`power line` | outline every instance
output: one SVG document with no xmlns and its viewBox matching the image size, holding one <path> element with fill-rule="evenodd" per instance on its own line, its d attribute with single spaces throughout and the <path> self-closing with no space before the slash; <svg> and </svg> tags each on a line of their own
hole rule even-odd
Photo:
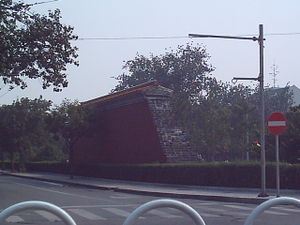
<svg viewBox="0 0 300 225">
<path fill-rule="evenodd" d="M 268 33 L 264 35 L 266 36 L 289 36 L 300 35 L 300 32 L 291 32 L 289 33 Z"/>
<path fill-rule="evenodd" d="M 94 37 L 80 38 L 76 39 L 80 41 L 93 40 L 114 40 L 112 41 L 117 40 L 152 40 L 169 39 L 179 39 L 188 38 L 188 36 L 138 36 L 134 37 Z"/>
<path fill-rule="evenodd" d="M 4 97 L 4 96 L 14 89 L 16 87 L 10 87 L 6 92 L 1 95 L 0 94 L 0 98 Z"/>
<path fill-rule="evenodd" d="M 30 4 L 28 4 L 26 5 L 33 6 L 43 4 L 45 4 L 55 2 L 60 0 L 50 0 L 48 1 L 38 2 Z"/>
<path fill-rule="evenodd" d="M 191 38 L 187 36 L 133 36 L 131 37 L 85 37 L 79 38 L 76 40 L 81 41 L 112 41 L 131 40 L 157 40 L 176 39 L 182 39 Z M 287 33 L 266 33 L 265 36 L 289 36 L 300 35 L 300 32 L 291 32 Z M 255 36 L 253 35 L 240 35 L 239 36 L 244 37 L 251 36 Z"/>
</svg>

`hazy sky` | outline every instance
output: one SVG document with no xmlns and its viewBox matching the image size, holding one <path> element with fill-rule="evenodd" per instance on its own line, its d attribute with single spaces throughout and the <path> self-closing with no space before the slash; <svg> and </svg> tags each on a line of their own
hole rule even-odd
<svg viewBox="0 0 300 225">
<path fill-rule="evenodd" d="M 59 93 L 55 93 L 50 89 L 45 91 L 41 87 L 41 82 L 37 80 L 31 82 L 26 90 L 14 89 L 10 91 L 6 88 L 0 89 L 0 104 L 9 104 L 18 98 L 25 97 L 33 98 L 41 96 L 58 104 L 65 98 L 76 99 L 83 101 L 108 94 L 117 83 L 112 77 L 121 74 L 124 61 L 134 58 L 137 52 L 147 56 L 151 53 L 158 54 L 164 53 L 166 48 L 175 49 L 177 45 L 181 45 L 188 42 L 203 43 L 211 57 L 210 63 L 216 68 L 212 75 L 223 81 L 229 81 L 235 76 L 257 77 L 259 72 L 258 49 L 258 43 L 252 41 L 209 39 L 187 39 L 189 33 L 229 35 L 246 35 L 257 36 L 259 24 L 264 24 L 265 42 L 265 76 L 266 84 L 273 85 L 271 73 L 273 63 L 278 67 L 277 85 L 284 86 L 288 83 L 300 87 L 300 28 L 299 24 L 300 18 L 300 0 L 205 0 L 76 0 L 60 0 L 55 2 L 34 6 L 34 11 L 44 13 L 50 9 L 60 8 L 63 18 L 63 23 L 74 26 L 75 32 L 80 38 L 131 37 L 168 37 L 175 36 L 187 38 L 179 38 L 159 40 L 79 40 L 72 43 L 79 48 L 79 67 L 69 67 L 68 72 L 69 86 Z M 26 0 L 25 3 L 33 3 L 37 1 Z"/>
</svg>

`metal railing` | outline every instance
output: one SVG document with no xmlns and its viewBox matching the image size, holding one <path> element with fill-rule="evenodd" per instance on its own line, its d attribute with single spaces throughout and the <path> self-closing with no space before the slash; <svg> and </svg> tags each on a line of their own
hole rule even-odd
<svg viewBox="0 0 300 225">
<path fill-rule="evenodd" d="M 182 202 L 174 200 L 166 199 L 161 199 L 157 200 L 151 201 L 140 206 L 131 213 L 127 218 L 123 224 L 124 225 L 133 225 L 136 220 L 141 216 L 147 212 L 153 209 L 160 208 L 165 208 L 165 207 L 178 209 L 179 210 L 185 213 L 190 216 L 195 223 L 197 225 L 205 225 L 205 223 L 201 216 L 192 208 L 188 205 Z"/>
<path fill-rule="evenodd" d="M 203 218 L 190 206 L 182 202 L 176 200 L 166 199 L 161 199 L 157 200 L 151 201 L 140 206 L 131 213 L 124 222 L 123 225 L 134 225 L 137 219 L 148 211 L 159 208 L 172 208 L 177 209 L 183 212 L 189 216 L 193 220 L 196 225 L 205 225 Z M 47 202 L 37 201 L 27 201 L 18 203 L 7 208 L 0 213 L 0 225 L 9 217 L 22 211 L 29 210 L 42 210 L 47 211 L 55 215 L 62 220 L 65 224 L 70 225 L 76 225 L 75 221 L 72 218 L 67 212 L 57 206 Z M 286 197 L 279 197 L 281 198 L 272 199 L 265 202 L 256 207 L 252 212 L 247 218 L 244 225 L 253 225 L 255 219 L 260 215 L 266 210 L 274 206 L 279 205 L 293 205 L 300 208 L 300 200 L 294 198 Z"/>
<path fill-rule="evenodd" d="M 47 211 L 55 215 L 62 220 L 65 224 L 70 225 L 76 225 L 75 221 L 73 219 L 69 214 L 59 207 L 50 203 L 41 201 L 27 201 L 19 203 L 18 203 L 7 208 L 0 213 L 0 224 L 6 220 L 9 217 L 22 211 L 29 210 L 42 210 Z"/>
<path fill-rule="evenodd" d="M 278 198 L 272 199 L 264 202 L 255 208 L 252 212 L 247 218 L 244 224 L 245 225 L 253 225 L 255 219 L 260 215 L 266 210 L 274 206 L 279 205 L 293 205 L 297 207 L 300 207 L 300 202 L 299 200 L 295 198 L 285 197 L 280 197 Z"/>
</svg>

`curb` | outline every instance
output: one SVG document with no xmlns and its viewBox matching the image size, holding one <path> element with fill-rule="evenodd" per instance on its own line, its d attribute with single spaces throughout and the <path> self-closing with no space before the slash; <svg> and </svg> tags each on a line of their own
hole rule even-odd
<svg viewBox="0 0 300 225">
<path fill-rule="evenodd" d="M 271 198 L 261 198 L 257 199 L 255 198 L 235 197 L 226 196 L 212 195 L 191 194 L 174 193 L 164 192 L 147 191 L 131 189 L 132 190 L 126 189 L 117 189 L 116 191 L 124 193 L 138 194 L 149 195 L 159 197 L 180 198 L 191 199 L 204 200 L 211 201 L 230 202 L 241 203 L 256 204 L 260 204 L 270 199 Z"/>
<path fill-rule="evenodd" d="M 274 197 L 255 198 L 239 197 L 226 196 L 214 195 L 192 194 L 177 193 L 169 192 L 163 192 L 147 190 L 143 190 L 131 188 L 131 189 L 126 188 L 122 188 L 115 186 L 107 186 L 101 185 L 85 184 L 76 182 L 59 180 L 48 178 L 37 177 L 6 172 L 1 171 L 2 174 L 8 176 L 12 176 L 27 179 L 37 180 L 49 182 L 53 182 L 63 184 L 76 186 L 89 188 L 102 190 L 106 190 L 124 193 L 134 194 L 147 195 L 158 197 L 181 198 L 189 199 L 208 200 L 213 201 L 230 202 L 241 203 L 256 204 L 260 204 Z"/>
<path fill-rule="evenodd" d="M 12 176 L 27 179 L 37 180 L 49 182 L 53 182 L 63 184 L 77 186 L 85 187 L 90 188 L 104 190 L 112 190 L 114 191 L 119 188 L 118 187 L 114 187 L 112 186 L 108 187 L 97 185 L 85 184 L 76 182 L 68 181 L 59 180 L 48 178 L 36 177 L 24 175 L 16 174 L 14 173 L 2 172 L 2 174 L 8 176 Z"/>
</svg>

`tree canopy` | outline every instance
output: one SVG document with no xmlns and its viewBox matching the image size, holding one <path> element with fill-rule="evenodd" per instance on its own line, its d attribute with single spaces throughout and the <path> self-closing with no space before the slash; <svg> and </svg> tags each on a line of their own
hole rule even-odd
<svg viewBox="0 0 300 225">
<path fill-rule="evenodd" d="M 19 163 L 23 166 L 27 160 L 59 160 L 66 159 L 68 155 L 71 156 L 72 145 L 80 136 L 87 135 L 88 131 L 92 126 L 90 125 L 89 114 L 86 109 L 82 107 L 78 101 L 73 101 L 66 99 L 58 106 L 53 107 L 51 102 L 41 97 L 33 100 L 26 98 L 22 98 L 17 100 L 10 105 L 2 105 L 0 108 L 0 152 L 7 155 L 11 155 L 12 161 L 15 156 L 19 159 Z M 94 119 L 92 123 L 96 123 Z"/>
<path fill-rule="evenodd" d="M 10 87 L 18 86 L 23 89 L 27 87 L 27 79 L 36 79 L 40 78 L 42 82 L 42 87 L 45 89 L 52 86 L 54 91 L 60 91 L 68 85 L 66 70 L 67 64 L 71 64 L 78 65 L 77 59 L 77 48 L 72 46 L 70 40 L 76 40 L 77 36 L 73 34 L 73 29 L 70 25 L 62 25 L 61 20 L 60 10 L 49 11 L 47 15 L 42 15 L 32 11 L 33 4 L 27 4 L 20 2 L 14 2 L 11 0 L 0 0 L 0 75 L 4 83 Z"/>
<path fill-rule="evenodd" d="M 120 82 L 113 90 L 113 92 L 122 90 L 150 80 L 157 80 L 162 85 L 172 89 L 179 95 L 185 94 L 190 97 L 196 96 L 204 87 L 204 81 L 213 70 L 212 66 L 208 63 L 209 57 L 204 47 L 200 45 L 187 44 L 178 46 L 175 50 L 170 50 L 158 56 L 152 54 L 148 57 L 139 54 L 132 60 L 127 61 L 123 67 L 123 69 L 127 71 L 115 78 Z"/>
<path fill-rule="evenodd" d="M 210 75 L 214 68 L 209 64 L 209 56 L 204 47 L 200 45 L 196 45 L 187 43 L 189 44 L 179 46 L 174 50 L 168 50 L 164 53 L 156 56 L 152 54 L 148 57 L 139 54 L 133 59 L 126 62 L 122 68 L 126 71 L 115 78 L 120 82 L 112 91 L 118 91 L 152 80 L 156 80 L 163 86 L 174 89 L 173 108 L 176 121 L 184 128 L 188 136 L 195 151 L 201 152 L 206 160 L 227 159 L 244 159 L 247 151 L 252 148 L 251 143 L 258 140 L 259 136 L 259 132 L 260 104 L 258 88 L 242 85 L 234 85 L 228 82 L 223 82 Z M 283 112 L 287 112 L 291 104 L 291 95 L 288 88 L 278 91 L 280 92 L 265 91 L 266 114 L 275 110 Z"/>
<path fill-rule="evenodd" d="M 0 111 L 0 131 L 1 135 L 0 142 L 0 147 L 13 156 L 13 155 L 18 152 L 21 165 L 22 168 L 27 158 L 29 158 L 36 153 L 49 137 L 47 130 L 46 118 L 51 106 L 51 102 L 40 98 L 32 100 L 27 98 L 23 98 L 16 101 L 11 105 L 7 105 L 1 106 Z"/>
</svg>

